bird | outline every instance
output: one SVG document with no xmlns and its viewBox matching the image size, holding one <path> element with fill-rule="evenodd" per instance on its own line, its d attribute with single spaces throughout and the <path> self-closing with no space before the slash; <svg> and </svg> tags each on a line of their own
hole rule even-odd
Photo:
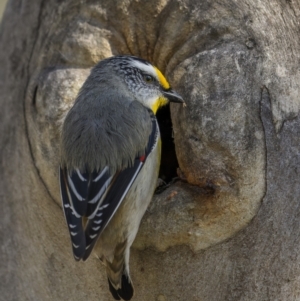
<svg viewBox="0 0 300 301">
<path fill-rule="evenodd" d="M 159 69 L 146 60 L 131 55 L 118 55 L 101 60 L 92 70 L 80 90 L 63 122 L 60 142 L 61 154 L 59 172 L 60 189 L 63 209 L 72 245 L 73 255 L 76 261 L 87 260 L 93 249 L 105 266 L 109 289 L 115 300 L 130 300 L 133 296 L 134 290 L 129 271 L 130 248 L 136 236 L 142 218 L 154 194 L 158 177 L 161 153 L 160 131 L 155 113 L 163 106 L 171 102 L 184 104 L 183 98 L 172 89 L 166 78 Z"/>
</svg>

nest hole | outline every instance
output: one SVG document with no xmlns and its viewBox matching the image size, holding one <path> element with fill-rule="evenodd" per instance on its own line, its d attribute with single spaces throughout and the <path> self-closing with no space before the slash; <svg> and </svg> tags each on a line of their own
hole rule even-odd
<svg viewBox="0 0 300 301">
<path fill-rule="evenodd" d="M 174 180 L 177 176 L 178 161 L 176 156 L 175 147 L 173 136 L 173 131 L 170 110 L 170 105 L 166 105 L 158 111 L 156 115 L 158 122 L 160 130 L 162 142 L 161 164 L 160 165 L 159 178 L 164 181 L 164 185 L 167 185 Z"/>
</svg>

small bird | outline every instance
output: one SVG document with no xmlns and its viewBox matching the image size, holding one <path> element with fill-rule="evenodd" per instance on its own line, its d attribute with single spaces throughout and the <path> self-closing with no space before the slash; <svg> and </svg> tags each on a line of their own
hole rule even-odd
<svg viewBox="0 0 300 301">
<path fill-rule="evenodd" d="M 158 109 L 170 102 L 184 103 L 182 97 L 172 90 L 167 80 L 157 68 L 144 59 L 132 56 L 113 56 L 98 63 L 93 69 L 79 92 L 74 104 L 65 118 L 62 129 L 61 143 L 60 187 L 64 212 L 70 235 L 75 260 L 86 260 L 96 245 L 96 251 L 106 268 L 110 292 L 115 300 L 131 300 L 134 291 L 129 272 L 129 262 L 130 248 L 136 236 L 142 218 L 152 198 L 155 189 L 159 171 L 161 147 L 159 127 L 155 115 Z"/>
</svg>

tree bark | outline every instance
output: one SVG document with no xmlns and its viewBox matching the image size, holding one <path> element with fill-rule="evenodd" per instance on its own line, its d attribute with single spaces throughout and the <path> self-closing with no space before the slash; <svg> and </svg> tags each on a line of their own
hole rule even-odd
<svg viewBox="0 0 300 301">
<path fill-rule="evenodd" d="M 300 2 L 296 0 L 241 1 L 227 0 L 218 2 L 190 0 L 148 1 L 23 1 L 11 0 L 7 5 L 1 26 L 0 39 L 0 129 L 0 192 L 1 210 L 0 235 L 1 239 L 0 300 L 111 300 L 104 269 L 96 255 L 83 263 L 74 261 L 60 202 L 58 179 L 60 129 L 64 118 L 70 108 L 79 89 L 94 65 L 103 58 L 118 54 L 132 54 L 149 60 L 165 73 L 173 86 L 185 99 L 187 107 L 171 106 L 175 145 L 181 180 L 172 184 L 161 194 L 155 195 L 142 223 L 131 253 L 131 272 L 136 291 L 135 300 L 189 300 L 194 301 L 249 300 L 300 300 L 299 215 L 300 121 L 298 115 L 300 107 Z"/>
</svg>

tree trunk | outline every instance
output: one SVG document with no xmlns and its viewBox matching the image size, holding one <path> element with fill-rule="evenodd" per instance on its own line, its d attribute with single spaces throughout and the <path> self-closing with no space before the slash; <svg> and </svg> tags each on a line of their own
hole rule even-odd
<svg viewBox="0 0 300 301">
<path fill-rule="evenodd" d="M 195 0 L 117 1 L 22 1 L 12 0 L 8 4 L 3 18 L 0 37 L 0 122 L 1 126 L 0 147 L 0 199 L 2 204 L 0 228 L 1 241 L 0 300 L 111 300 L 104 269 L 96 255 L 83 263 L 74 261 L 61 206 L 58 182 L 59 140 L 62 122 L 91 67 L 103 58 L 118 54 L 132 54 L 149 60 L 165 72 L 172 85 L 186 100 L 187 107 L 173 106 L 171 111 L 180 180 L 172 184 L 163 192 L 155 196 L 145 216 L 131 253 L 131 272 L 136 293 L 133 300 L 189 300 L 194 301 L 249 300 L 300 300 L 299 215 L 300 121 L 298 115 L 300 107 L 300 2 L 296 0 L 199 1 Z"/>
</svg>

